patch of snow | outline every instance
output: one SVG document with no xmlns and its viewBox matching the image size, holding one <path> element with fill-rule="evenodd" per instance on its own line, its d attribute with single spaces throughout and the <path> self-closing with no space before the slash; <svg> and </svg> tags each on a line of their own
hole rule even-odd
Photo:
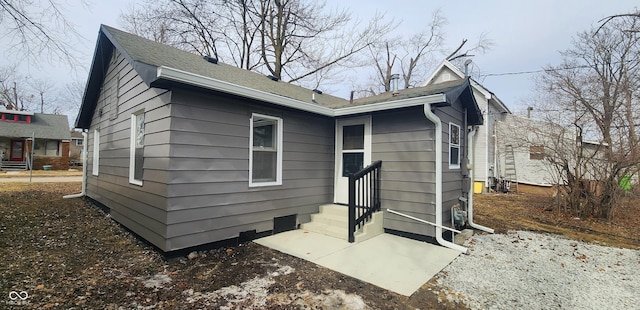
<svg viewBox="0 0 640 310">
<path fill-rule="evenodd" d="M 257 277 L 247 281 L 243 282 L 239 285 L 234 285 L 222 288 L 212 292 L 195 292 L 192 290 L 187 290 L 182 293 L 187 296 L 187 303 L 193 303 L 203 299 L 210 301 L 214 301 L 223 299 L 227 302 L 226 306 L 222 306 L 221 309 L 231 309 L 236 305 L 241 303 L 243 307 L 254 308 L 265 307 L 269 293 L 268 288 L 275 283 L 274 277 L 289 274 L 296 270 L 289 266 L 282 266 L 265 277 Z"/>
<path fill-rule="evenodd" d="M 172 280 L 169 276 L 165 274 L 159 273 L 148 279 L 143 281 L 143 285 L 147 288 L 161 288 L 166 284 L 171 282 Z"/>
</svg>

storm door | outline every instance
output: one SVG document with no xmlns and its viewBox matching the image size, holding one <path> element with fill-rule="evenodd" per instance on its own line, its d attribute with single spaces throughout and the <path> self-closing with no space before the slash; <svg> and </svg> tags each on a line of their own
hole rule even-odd
<svg viewBox="0 0 640 310">
<path fill-rule="evenodd" d="M 369 116 L 363 117 L 344 119 L 340 119 L 336 121 L 336 170 L 334 196 L 335 202 L 344 204 L 348 203 L 348 178 L 349 174 L 358 172 L 371 163 L 371 120 Z"/>
</svg>

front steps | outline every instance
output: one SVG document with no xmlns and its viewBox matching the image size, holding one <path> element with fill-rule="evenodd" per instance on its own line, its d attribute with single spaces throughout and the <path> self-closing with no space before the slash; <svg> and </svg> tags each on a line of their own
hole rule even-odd
<svg viewBox="0 0 640 310">
<path fill-rule="evenodd" d="M 320 213 L 311 215 L 311 222 L 305 223 L 301 225 L 301 229 L 339 238 L 344 240 L 348 240 L 348 207 L 342 205 L 329 204 L 320 206 Z M 375 212 L 371 220 L 355 233 L 355 242 L 360 242 L 368 239 L 383 233 L 383 212 Z"/>
<path fill-rule="evenodd" d="M 26 170 L 27 168 L 27 163 L 23 161 L 24 162 L 10 161 L 3 161 L 1 162 L 0 163 L 0 170 L 9 171 L 15 171 Z"/>
</svg>

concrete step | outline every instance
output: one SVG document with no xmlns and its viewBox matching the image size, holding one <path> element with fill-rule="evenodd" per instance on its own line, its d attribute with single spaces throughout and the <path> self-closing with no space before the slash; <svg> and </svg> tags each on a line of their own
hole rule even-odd
<svg viewBox="0 0 640 310">
<path fill-rule="evenodd" d="M 0 163 L 0 169 L 3 170 L 7 171 L 18 170 L 26 170 L 27 166 L 26 162 L 18 162 L 4 161 Z"/>
<path fill-rule="evenodd" d="M 345 240 L 348 240 L 348 233 L 347 224 L 343 227 L 338 227 L 333 225 L 329 225 L 324 223 L 314 222 L 308 222 L 310 223 L 305 223 L 301 225 L 301 229 L 310 231 L 338 238 Z"/>
<path fill-rule="evenodd" d="M 301 229 L 310 231 L 339 238 L 344 240 L 348 240 L 348 207 L 343 205 L 327 204 L 319 207 L 320 213 L 311 215 L 311 222 L 305 223 L 301 225 Z M 356 242 L 363 241 L 378 235 L 384 232 L 383 223 L 383 212 L 377 212 L 373 214 L 372 219 L 357 231 L 354 236 Z"/>
<path fill-rule="evenodd" d="M 316 214 L 312 214 L 311 217 L 311 221 L 314 222 L 323 223 L 328 225 L 332 225 L 342 227 L 347 227 L 348 225 L 348 216 L 346 215 L 338 215 L 331 213 L 318 213 Z"/>
<path fill-rule="evenodd" d="M 319 208 L 319 212 L 322 214 L 328 214 L 347 217 L 348 219 L 348 206 L 332 204 L 324 204 L 326 205 L 321 205 Z"/>
<path fill-rule="evenodd" d="M 384 213 L 381 211 L 373 214 L 371 220 L 365 224 L 362 228 L 357 231 L 354 236 L 356 242 L 361 242 L 374 237 L 383 233 L 384 233 L 384 229 L 383 224 Z"/>
</svg>

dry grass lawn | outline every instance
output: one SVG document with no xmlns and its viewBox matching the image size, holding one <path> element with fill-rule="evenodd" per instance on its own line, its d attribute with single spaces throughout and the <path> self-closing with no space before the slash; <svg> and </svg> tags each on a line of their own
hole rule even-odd
<svg viewBox="0 0 640 310">
<path fill-rule="evenodd" d="M 134 308 L 157 309 L 217 309 L 225 306 L 231 309 L 332 309 L 336 308 L 391 309 L 467 309 L 464 304 L 447 301 L 443 290 L 433 278 L 410 297 L 401 296 L 288 255 L 252 243 L 193 254 L 190 258 L 166 260 L 154 249 L 118 225 L 106 214 L 81 199 L 64 200 L 61 196 L 80 192 L 80 183 L 4 183 L 0 182 L 0 293 L 0 308 L 31 309 L 63 308 L 90 309 L 130 309 Z M 511 229 L 523 229 L 561 234 L 574 239 L 636 249 L 640 248 L 640 200 L 631 196 L 619 208 L 613 221 L 594 219 L 577 219 L 548 210 L 552 198 L 544 193 L 530 194 L 502 194 L 476 195 L 476 222 L 496 229 L 499 234 Z M 6 294 L 12 291 L 28 293 L 29 298 L 23 301 L 10 299 Z"/>
</svg>

